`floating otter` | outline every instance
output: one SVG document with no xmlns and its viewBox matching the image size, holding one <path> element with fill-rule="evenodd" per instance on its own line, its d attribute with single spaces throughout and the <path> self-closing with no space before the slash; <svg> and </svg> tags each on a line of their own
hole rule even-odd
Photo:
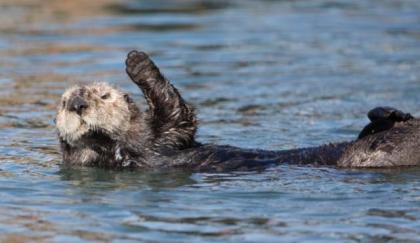
<svg viewBox="0 0 420 243">
<path fill-rule="evenodd" d="M 420 140 L 416 134 L 420 134 L 420 121 L 415 119 L 410 115 L 389 107 L 376 108 L 369 113 L 370 122 L 360 134 L 359 140 L 325 145 L 317 147 L 278 151 L 254 150 L 222 145 L 201 144 L 195 141 L 197 122 L 193 107 L 185 102 L 175 87 L 164 77 L 148 55 L 142 52 L 133 51 L 128 54 L 126 62 L 126 72 L 134 83 L 142 90 L 149 107 L 148 111 L 141 111 L 127 94 L 105 83 L 97 83 L 70 88 L 63 94 L 56 118 L 56 125 L 61 146 L 64 163 L 72 165 L 104 167 L 105 168 L 129 168 L 152 169 L 178 168 L 196 171 L 224 171 L 257 169 L 281 163 L 335 165 L 345 167 L 378 167 L 420 164 L 420 156 L 412 153 L 412 146 L 420 146 Z"/>
</svg>

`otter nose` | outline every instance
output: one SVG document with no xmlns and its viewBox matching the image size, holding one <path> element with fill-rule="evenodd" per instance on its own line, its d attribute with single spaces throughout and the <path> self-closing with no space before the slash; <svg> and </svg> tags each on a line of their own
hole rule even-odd
<svg viewBox="0 0 420 243">
<path fill-rule="evenodd" d="M 76 96 L 69 100 L 69 102 L 68 107 L 69 111 L 74 111 L 80 115 L 82 111 L 88 107 L 88 105 L 86 101 L 82 98 L 78 96 Z"/>
</svg>

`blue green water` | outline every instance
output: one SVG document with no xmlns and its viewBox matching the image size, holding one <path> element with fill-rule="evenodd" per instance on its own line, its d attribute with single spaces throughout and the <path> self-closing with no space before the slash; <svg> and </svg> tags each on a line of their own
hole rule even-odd
<svg viewBox="0 0 420 243">
<path fill-rule="evenodd" d="M 261 172 L 213 174 L 177 172 L 166 173 L 106 171 L 92 168 L 74 169 L 61 167 L 53 120 L 56 105 L 63 90 L 71 84 L 95 81 L 107 81 L 129 91 L 141 103 L 142 95 L 124 74 L 124 60 L 126 53 L 132 49 L 144 50 L 150 54 L 187 100 L 196 105 L 200 120 L 198 139 L 203 142 L 235 145 L 249 148 L 286 149 L 354 139 L 367 120 L 365 115 L 369 109 L 379 105 L 395 106 L 419 116 L 420 70 L 420 2 L 415 0 L 375 0 L 255 1 L 247 0 L 215 1 L 205 0 L 113 1 L 103 0 L 92 3 L 79 0 L 64 2 L 30 0 L 26 1 L 1 1 L 0 10 L 0 241 L 74 241 L 227 242 L 285 242 L 420 241 L 420 167 L 382 171 L 283 165 Z"/>
</svg>

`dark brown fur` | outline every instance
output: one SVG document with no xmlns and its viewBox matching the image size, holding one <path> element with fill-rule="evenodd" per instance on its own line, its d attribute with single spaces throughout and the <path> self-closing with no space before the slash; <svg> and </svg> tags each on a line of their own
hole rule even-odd
<svg viewBox="0 0 420 243">
<path fill-rule="evenodd" d="M 381 150 L 391 144 L 393 153 L 402 146 L 406 146 L 405 139 L 412 130 L 419 131 L 420 123 L 412 122 L 408 123 L 397 121 L 387 122 L 391 116 L 382 112 L 378 115 L 386 120 L 386 125 L 373 121 L 363 131 L 358 141 L 325 145 L 317 147 L 280 151 L 252 150 L 243 149 L 230 146 L 210 145 L 204 145 L 196 142 L 194 138 L 197 127 L 197 122 L 193 107 L 185 102 L 178 92 L 161 73 L 151 59 L 143 52 L 132 51 L 128 55 L 126 62 L 126 70 L 131 79 L 142 91 L 150 108 L 143 113 L 126 94 L 125 96 L 130 116 L 128 129 L 123 132 L 109 132 L 113 129 L 102 129 L 95 126 L 74 141 L 68 141 L 59 133 L 64 162 L 69 164 L 115 168 L 133 168 L 152 169 L 175 168 L 190 169 L 196 171 L 225 171 L 257 169 L 280 163 L 329 165 L 339 165 L 343 167 L 405 165 L 394 161 L 402 157 L 396 156 L 392 162 L 383 162 L 363 151 L 373 162 L 367 163 L 356 160 L 354 155 L 367 146 L 373 151 Z M 73 91 L 68 99 L 90 99 L 86 94 L 80 95 L 78 91 Z M 418 164 L 420 161 L 417 155 L 409 164 Z M 64 125 L 57 125 L 60 131 L 67 131 Z M 83 117 L 83 108 L 80 112 L 80 117 Z M 399 135 L 401 130 L 405 131 L 403 135 Z M 396 122 L 399 123 L 393 128 Z"/>
<path fill-rule="evenodd" d="M 383 167 L 406 166 L 420 165 L 420 119 L 412 119 L 412 120 L 396 124 L 396 125 L 388 130 L 377 133 L 360 139 L 349 146 L 338 162 L 338 166 L 343 167 Z"/>
</svg>

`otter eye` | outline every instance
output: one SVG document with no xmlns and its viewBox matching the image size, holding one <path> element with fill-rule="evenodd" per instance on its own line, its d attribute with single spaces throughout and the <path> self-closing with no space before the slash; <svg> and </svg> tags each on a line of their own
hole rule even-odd
<svg viewBox="0 0 420 243">
<path fill-rule="evenodd" d="M 133 101 L 129 95 L 128 94 L 124 94 L 124 99 L 125 99 L 127 103 L 133 103 Z"/>
<path fill-rule="evenodd" d="M 66 103 L 66 101 L 64 99 L 62 102 L 62 107 L 65 107 Z"/>
<path fill-rule="evenodd" d="M 101 99 L 107 99 L 111 96 L 109 95 L 111 94 L 107 93 L 103 95 L 102 94 Z"/>
</svg>

